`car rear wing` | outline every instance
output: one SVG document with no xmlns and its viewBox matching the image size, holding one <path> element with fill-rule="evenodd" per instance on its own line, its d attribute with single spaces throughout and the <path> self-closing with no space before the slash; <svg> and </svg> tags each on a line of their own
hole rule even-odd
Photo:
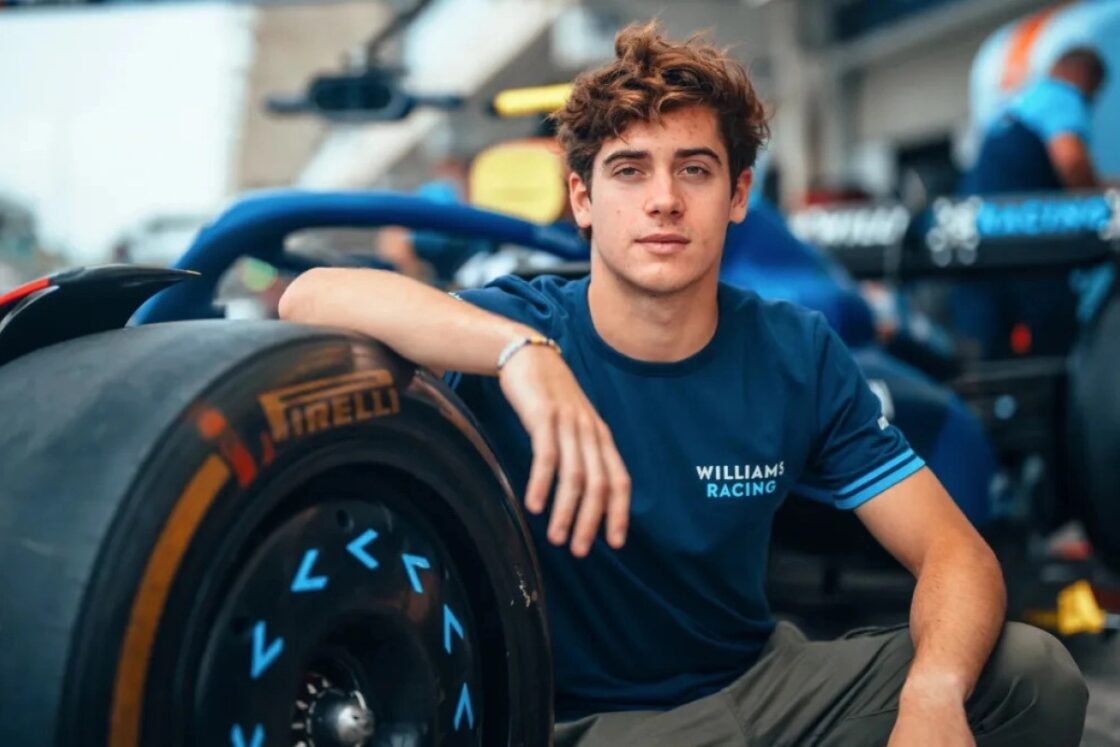
<svg viewBox="0 0 1120 747">
<path fill-rule="evenodd" d="M 195 275 L 186 271 L 153 267 L 116 264 L 110 265 L 69 269 L 32 281 L 0 295 L 0 365 L 33 350 L 70 339 L 124 326 L 140 305 L 157 293 Z"/>
<path fill-rule="evenodd" d="M 834 257 L 856 277 L 863 279 L 883 278 L 908 279 L 1015 272 L 1028 273 L 1090 265 L 1120 258 L 1120 190 L 1102 192 L 937 199 L 929 210 L 914 216 L 899 203 L 879 203 L 868 206 L 806 209 L 790 216 L 790 227 L 797 236 Z"/>
</svg>

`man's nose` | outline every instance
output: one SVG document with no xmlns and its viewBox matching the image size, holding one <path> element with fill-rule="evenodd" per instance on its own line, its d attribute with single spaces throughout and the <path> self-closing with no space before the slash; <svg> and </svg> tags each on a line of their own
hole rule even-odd
<svg viewBox="0 0 1120 747">
<path fill-rule="evenodd" d="M 657 175 L 649 181 L 649 188 L 646 198 L 646 210 L 649 215 L 672 216 L 678 216 L 683 212 L 684 206 L 678 186 L 672 175 L 667 173 Z"/>
</svg>

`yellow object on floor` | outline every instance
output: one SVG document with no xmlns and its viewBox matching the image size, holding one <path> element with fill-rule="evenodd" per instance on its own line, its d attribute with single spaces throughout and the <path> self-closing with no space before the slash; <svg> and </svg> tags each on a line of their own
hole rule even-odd
<svg viewBox="0 0 1120 747">
<path fill-rule="evenodd" d="M 1085 580 L 1080 580 L 1061 590 L 1058 595 L 1057 609 L 1053 611 L 1041 610 L 1028 611 L 1025 616 L 1027 622 L 1037 626 L 1057 632 L 1063 636 L 1067 636 L 1084 633 L 1102 633 L 1106 630 L 1107 615 L 1098 604 L 1090 583 Z"/>
</svg>

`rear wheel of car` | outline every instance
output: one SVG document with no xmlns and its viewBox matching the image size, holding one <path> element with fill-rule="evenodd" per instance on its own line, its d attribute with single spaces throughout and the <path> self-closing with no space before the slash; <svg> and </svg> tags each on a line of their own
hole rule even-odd
<svg viewBox="0 0 1120 747">
<path fill-rule="evenodd" d="M 1069 412 L 1067 448 L 1068 469 L 1072 492 L 1082 514 L 1087 531 L 1099 556 L 1120 573 L 1120 386 L 1120 295 L 1114 293 L 1091 327 L 1084 331 L 1076 345 L 1070 359 Z"/>
<path fill-rule="evenodd" d="M 531 745 L 547 743 L 551 727 L 551 664 L 535 557 L 505 478 L 463 409 L 440 383 L 371 341 L 333 331 L 284 324 L 210 321 L 154 325 L 94 335 L 36 351 L 0 368 L 0 470 L 4 490 L 0 511 L 0 617 L 5 653 L 0 662 L 0 744 L 65 746 L 204 745 Z"/>
</svg>

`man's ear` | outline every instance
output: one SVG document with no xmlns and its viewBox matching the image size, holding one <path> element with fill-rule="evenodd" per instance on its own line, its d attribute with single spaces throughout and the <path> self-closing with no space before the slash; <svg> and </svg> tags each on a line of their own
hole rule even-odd
<svg viewBox="0 0 1120 747">
<path fill-rule="evenodd" d="M 591 203 L 590 188 L 576 172 L 570 172 L 568 177 L 569 197 L 574 219 L 581 229 L 591 229 Z"/>
<path fill-rule="evenodd" d="M 743 170 L 735 182 L 732 194 L 729 215 L 729 221 L 735 223 L 741 223 L 746 217 L 753 177 L 753 171 L 749 168 Z"/>
</svg>

